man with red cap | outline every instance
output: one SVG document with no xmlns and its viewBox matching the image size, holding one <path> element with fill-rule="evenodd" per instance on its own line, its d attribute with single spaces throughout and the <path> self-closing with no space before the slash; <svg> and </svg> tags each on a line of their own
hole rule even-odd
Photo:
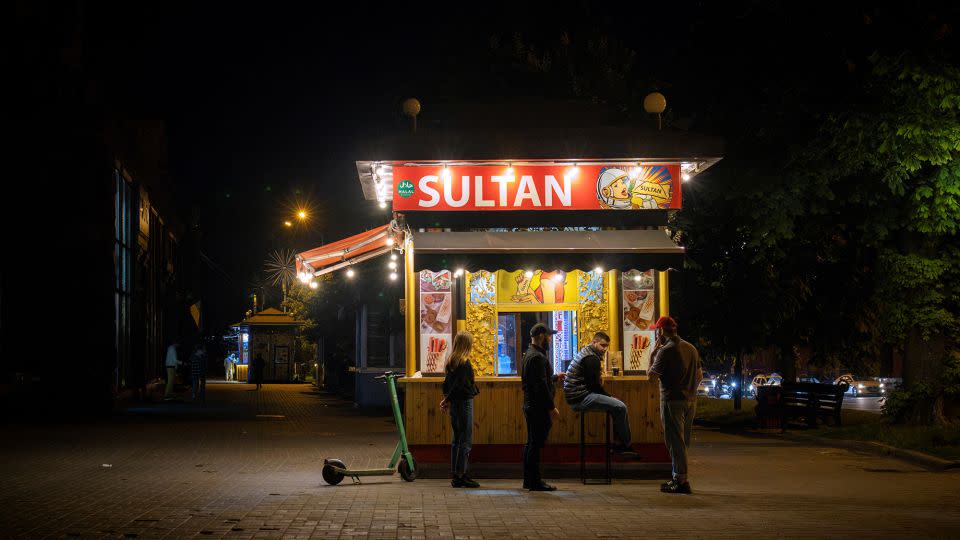
<svg viewBox="0 0 960 540">
<path fill-rule="evenodd" d="M 692 426 L 696 410 L 697 389 L 702 377 L 702 369 L 699 354 L 694 346 L 677 335 L 677 322 L 669 316 L 662 316 L 649 328 L 656 330 L 657 341 L 653 356 L 653 360 L 648 373 L 652 379 L 659 379 L 661 394 L 661 418 L 663 425 L 665 442 L 672 461 L 672 480 L 661 485 L 661 491 L 667 493 L 690 494 L 691 490 L 687 477 L 687 451 L 690 447 Z"/>
</svg>

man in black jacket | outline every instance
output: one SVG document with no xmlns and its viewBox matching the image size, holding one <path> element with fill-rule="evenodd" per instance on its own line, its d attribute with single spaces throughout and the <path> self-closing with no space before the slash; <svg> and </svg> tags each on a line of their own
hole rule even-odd
<svg viewBox="0 0 960 540">
<path fill-rule="evenodd" d="M 577 358 L 569 365 L 564 381 L 564 397 L 573 410 L 581 412 L 596 410 L 609 412 L 613 416 L 614 430 L 618 442 L 613 451 L 633 456 L 627 408 L 623 402 L 609 395 L 602 386 L 602 359 L 609 347 L 610 339 L 606 333 L 601 331 L 594 334 L 591 343 L 579 351 Z"/>
<path fill-rule="evenodd" d="M 555 405 L 555 381 L 563 377 L 554 375 L 552 365 L 546 354 L 553 335 L 558 332 L 541 323 L 536 323 L 530 333 L 532 342 L 524 356 L 521 368 L 522 387 L 524 394 L 523 408 L 526 420 L 528 438 L 523 453 L 524 488 L 533 491 L 552 491 L 557 488 L 542 481 L 540 466 L 541 450 L 544 446 L 553 422 L 559 415 L 559 411 Z"/>
</svg>

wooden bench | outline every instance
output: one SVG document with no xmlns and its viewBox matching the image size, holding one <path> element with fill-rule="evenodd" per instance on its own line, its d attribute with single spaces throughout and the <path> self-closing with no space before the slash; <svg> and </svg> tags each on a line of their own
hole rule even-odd
<svg viewBox="0 0 960 540">
<path fill-rule="evenodd" d="M 775 418 L 779 420 L 779 427 L 785 431 L 788 419 L 803 417 L 809 426 L 816 427 L 818 417 L 826 420 L 831 417 L 836 425 L 841 425 L 841 408 L 848 385 L 844 383 L 838 385 L 828 384 L 785 382 L 778 386 L 761 386 L 757 388 L 757 401 L 756 412 L 763 426 L 765 420 Z"/>
</svg>

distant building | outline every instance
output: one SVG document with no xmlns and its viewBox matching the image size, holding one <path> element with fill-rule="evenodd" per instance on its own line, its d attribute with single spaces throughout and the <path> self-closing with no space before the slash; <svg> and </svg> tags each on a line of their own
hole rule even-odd
<svg viewBox="0 0 960 540">
<path fill-rule="evenodd" d="M 130 80 L 130 59 L 136 60 L 136 52 L 122 49 L 123 36 L 137 32 L 136 19 L 100 6 L 78 3 L 18 3 L 14 11 L 11 90 L 8 108 L 15 136 L 14 155 L 0 199 L 0 228 L 3 232 L 4 257 L 0 257 L 0 401 L 8 415 L 42 411 L 58 415 L 110 410 L 117 397 L 162 375 L 163 352 L 170 341 L 199 338 L 199 297 L 190 292 L 194 248 L 189 229 L 181 221 L 168 174 L 165 127 L 147 102 L 138 103 L 140 88 Z"/>
</svg>

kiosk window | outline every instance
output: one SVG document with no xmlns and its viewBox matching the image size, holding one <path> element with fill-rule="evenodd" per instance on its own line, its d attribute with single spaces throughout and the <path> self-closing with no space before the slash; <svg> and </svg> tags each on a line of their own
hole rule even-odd
<svg viewBox="0 0 960 540">
<path fill-rule="evenodd" d="M 523 354 L 530 345 L 530 330 L 536 323 L 543 323 L 559 331 L 554 338 L 549 354 L 553 364 L 555 372 L 564 371 L 577 352 L 576 327 L 576 313 L 572 311 L 543 311 L 539 312 L 499 313 L 498 318 L 498 347 L 497 372 L 498 376 L 519 376 L 519 369 Z"/>
</svg>

